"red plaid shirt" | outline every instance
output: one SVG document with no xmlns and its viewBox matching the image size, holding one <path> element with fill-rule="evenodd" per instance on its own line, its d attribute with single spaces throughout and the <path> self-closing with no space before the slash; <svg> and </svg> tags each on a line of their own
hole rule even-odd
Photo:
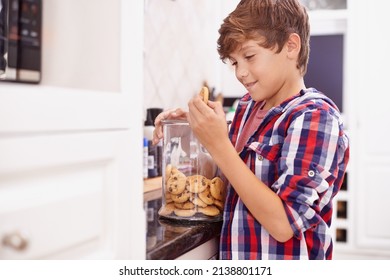
<svg viewBox="0 0 390 280">
<path fill-rule="evenodd" d="M 279 242 L 274 239 L 251 214 L 233 188 L 229 184 L 225 206 L 224 217 L 220 245 L 220 259 L 331 259 L 333 247 L 332 242 L 332 233 L 330 229 L 332 214 L 332 200 L 339 190 L 343 180 L 349 158 L 349 142 L 344 130 L 339 111 L 332 101 L 316 90 L 312 89 L 302 90 L 299 94 L 287 100 L 267 113 L 259 127 L 255 130 L 239 155 L 242 159 L 261 181 L 270 187 L 282 200 L 285 210 L 294 233 L 293 237 L 286 242 Z M 255 103 L 247 93 L 241 100 L 232 123 L 229 135 L 234 146 L 251 112 Z"/>
</svg>

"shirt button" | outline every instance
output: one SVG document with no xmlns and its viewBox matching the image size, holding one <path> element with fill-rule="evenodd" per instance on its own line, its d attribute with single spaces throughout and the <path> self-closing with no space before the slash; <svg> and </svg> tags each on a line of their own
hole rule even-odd
<svg viewBox="0 0 390 280">
<path fill-rule="evenodd" d="M 263 159 L 263 156 L 259 155 L 258 158 L 259 161 L 263 161 L 264 157 Z"/>
<path fill-rule="evenodd" d="M 308 173 L 309 178 L 310 177 L 314 177 L 315 176 L 315 172 L 313 170 L 309 170 Z"/>
</svg>

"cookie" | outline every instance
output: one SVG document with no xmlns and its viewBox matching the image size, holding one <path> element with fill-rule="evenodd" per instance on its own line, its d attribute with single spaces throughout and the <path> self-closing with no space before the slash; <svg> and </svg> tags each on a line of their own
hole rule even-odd
<svg viewBox="0 0 390 280">
<path fill-rule="evenodd" d="M 183 203 L 177 203 L 175 202 L 173 203 L 175 208 L 179 209 L 183 209 Z"/>
<path fill-rule="evenodd" d="M 209 188 L 205 188 L 207 189 L 202 192 L 198 194 L 199 198 L 208 205 L 210 205 L 214 204 L 214 199 L 210 192 L 210 189 Z"/>
<path fill-rule="evenodd" d="M 195 204 L 190 201 L 186 201 L 188 202 L 184 202 L 183 205 L 183 209 L 193 209 L 195 208 Z"/>
<path fill-rule="evenodd" d="M 172 194 L 167 191 L 166 193 L 165 191 L 165 202 L 168 203 L 173 202 L 172 198 Z"/>
<path fill-rule="evenodd" d="M 169 203 L 161 207 L 158 213 L 159 215 L 164 216 L 168 216 L 172 214 L 175 209 L 175 207 L 173 203 Z"/>
<path fill-rule="evenodd" d="M 195 207 L 195 206 L 192 202 L 188 201 L 187 201 L 183 203 L 174 203 L 174 206 L 179 209 L 185 209 L 189 210 L 190 209 L 194 209 Z"/>
<path fill-rule="evenodd" d="M 173 173 L 172 171 L 171 175 L 167 181 L 166 186 L 167 184 L 167 190 L 172 194 L 179 194 L 183 192 L 185 190 L 186 186 L 186 179 L 187 179 L 185 175 L 179 171 L 180 172 Z"/>
<path fill-rule="evenodd" d="M 195 193 L 200 193 L 202 192 L 209 186 L 210 182 L 207 178 L 201 175 L 193 175 L 188 177 L 186 183 L 186 187 L 190 192 Z"/>
<path fill-rule="evenodd" d="M 166 183 L 169 178 L 170 178 L 172 170 L 172 166 L 173 165 L 170 164 L 166 165 L 165 170 L 165 181 Z"/>
<path fill-rule="evenodd" d="M 208 87 L 204 86 L 203 86 L 199 94 L 199 95 L 204 102 L 205 103 L 207 104 L 209 99 L 209 92 Z"/>
<path fill-rule="evenodd" d="M 180 209 L 176 208 L 175 207 L 174 212 L 177 216 L 184 217 L 190 217 L 195 215 L 196 211 L 193 209 Z"/>
<path fill-rule="evenodd" d="M 220 200 L 215 199 L 214 202 L 214 204 L 218 209 L 223 210 L 224 206 L 224 203 Z"/>
<path fill-rule="evenodd" d="M 180 173 L 178 174 L 183 174 L 177 167 L 171 166 L 171 175 L 173 174 Z"/>
<path fill-rule="evenodd" d="M 215 177 L 211 180 L 210 185 L 210 190 L 211 194 L 214 198 L 218 200 L 222 200 L 223 198 L 224 188 L 224 184 L 221 178 L 217 177 Z"/>
<path fill-rule="evenodd" d="M 195 205 L 201 207 L 206 207 L 207 205 L 204 201 L 199 198 L 198 195 L 194 195 L 190 197 L 190 201 Z"/>
<path fill-rule="evenodd" d="M 205 215 L 210 216 L 216 216 L 220 214 L 220 211 L 216 206 L 212 205 L 214 206 L 209 205 L 209 206 L 202 208 L 198 208 L 198 212 L 199 212 Z"/>
<path fill-rule="evenodd" d="M 171 198 L 174 202 L 178 203 L 182 203 L 188 201 L 188 200 L 190 197 L 190 193 L 187 189 L 183 189 L 185 190 L 181 193 L 177 194 L 171 194 Z"/>
</svg>

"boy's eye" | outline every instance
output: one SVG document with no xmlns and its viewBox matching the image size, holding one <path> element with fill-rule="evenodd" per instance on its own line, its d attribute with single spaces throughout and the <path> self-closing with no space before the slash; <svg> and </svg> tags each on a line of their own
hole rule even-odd
<svg viewBox="0 0 390 280">
<path fill-rule="evenodd" d="M 229 59 L 229 62 L 231 66 L 236 66 L 237 65 L 237 61 L 232 59 Z"/>
<path fill-rule="evenodd" d="M 246 58 L 244 59 L 249 60 L 255 56 L 253 55 L 248 55 L 244 57 Z"/>
</svg>

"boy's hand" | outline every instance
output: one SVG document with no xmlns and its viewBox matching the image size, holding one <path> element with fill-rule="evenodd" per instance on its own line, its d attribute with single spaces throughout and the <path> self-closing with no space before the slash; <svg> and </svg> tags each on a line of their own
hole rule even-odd
<svg viewBox="0 0 390 280">
<path fill-rule="evenodd" d="M 221 139 L 228 138 L 228 126 L 226 121 L 226 117 L 224 112 L 222 104 L 219 102 L 208 101 L 206 105 L 200 96 L 196 96 L 189 101 L 188 105 L 189 107 L 188 120 L 193 131 L 196 135 L 199 140 L 206 149 L 210 152 L 211 149 L 220 143 Z"/>
<path fill-rule="evenodd" d="M 176 108 L 178 109 L 173 109 L 167 110 L 161 113 L 156 117 L 154 125 L 155 125 L 155 128 L 153 132 L 153 137 L 152 141 L 153 145 L 156 145 L 163 137 L 162 123 L 160 122 L 163 120 L 173 119 L 180 120 L 187 120 L 187 118 L 188 112 L 180 108 Z"/>
</svg>

